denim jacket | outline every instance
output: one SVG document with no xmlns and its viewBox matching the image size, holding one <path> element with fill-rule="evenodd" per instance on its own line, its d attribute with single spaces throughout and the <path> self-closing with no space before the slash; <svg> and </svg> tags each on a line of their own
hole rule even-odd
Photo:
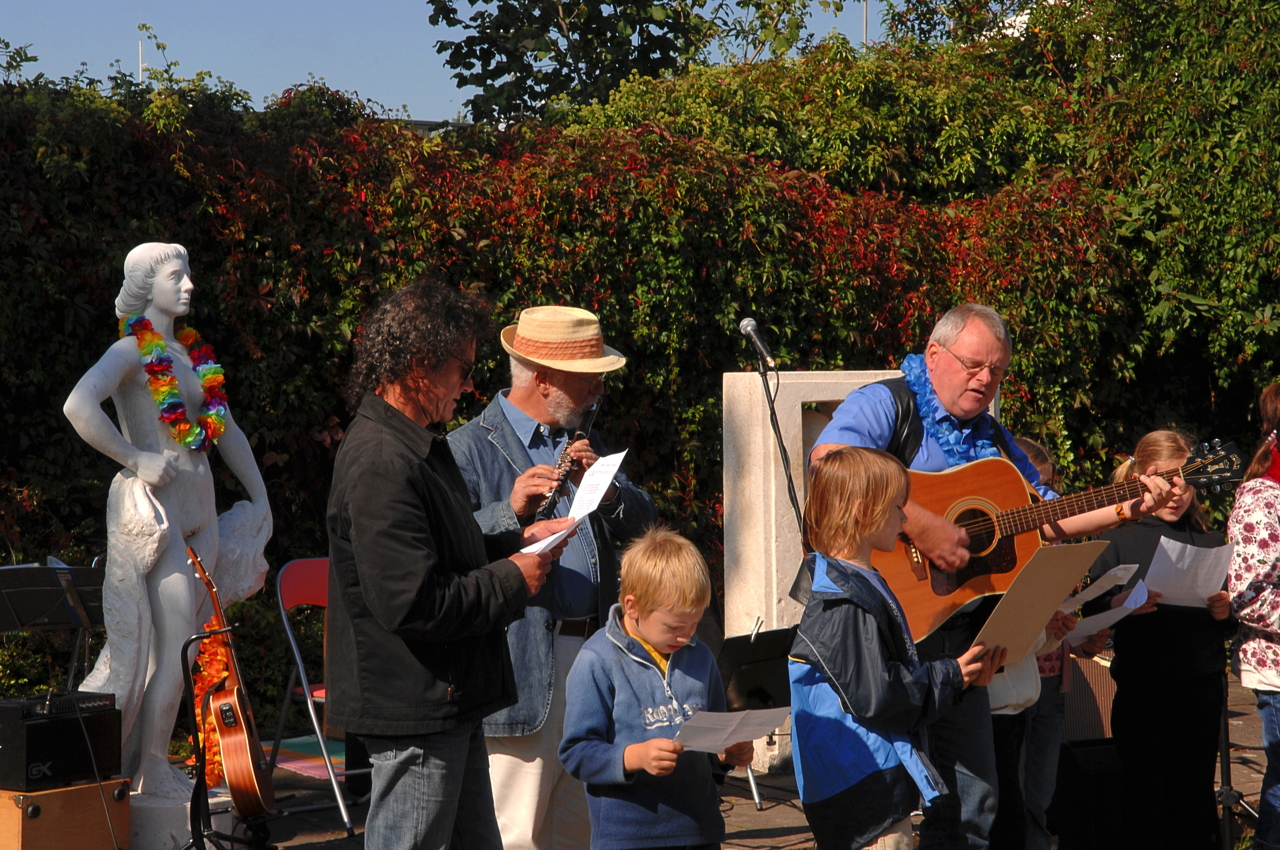
<svg viewBox="0 0 1280 850">
<path fill-rule="evenodd" d="M 476 520 L 487 535 L 521 528 L 509 501 L 516 478 L 534 464 L 495 397 L 478 418 L 449 434 L 449 441 L 469 491 Z M 518 703 L 485 719 L 485 734 L 493 736 L 529 735 L 539 730 L 549 714 L 555 676 L 553 646 L 553 619 L 547 606 L 553 592 L 550 579 L 539 594 L 529 601 L 524 617 L 509 624 L 507 635 L 517 680 Z M 658 521 L 656 507 L 650 497 L 619 472 L 616 479 L 621 495 L 613 514 L 593 513 L 589 519 L 596 547 L 599 623 L 605 624 L 611 605 L 618 601 L 618 557 L 615 547 L 639 535 Z M 596 431 L 589 436 L 594 449 L 602 456 L 608 453 Z"/>
</svg>

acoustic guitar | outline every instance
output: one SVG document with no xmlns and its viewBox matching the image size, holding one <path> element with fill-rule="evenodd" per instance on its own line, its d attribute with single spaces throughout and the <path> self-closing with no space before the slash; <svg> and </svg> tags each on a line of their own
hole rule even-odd
<svg viewBox="0 0 1280 850">
<path fill-rule="evenodd" d="M 1137 479 L 1092 489 L 1048 501 L 1033 501 L 1027 482 L 1013 464 L 1001 458 L 989 458 L 939 473 L 911 472 L 911 500 L 965 529 L 970 539 L 968 564 L 956 572 L 943 571 L 926 558 L 904 537 L 892 553 L 873 552 L 872 564 L 882 574 L 904 609 L 913 638 L 920 642 L 960 608 L 975 598 L 1006 592 L 1021 569 L 1043 544 L 1038 530 L 1046 524 L 1140 497 L 1148 489 Z M 1196 488 L 1228 486 L 1243 477 L 1243 460 L 1233 442 L 1219 448 L 1216 440 L 1213 448 L 1203 443 L 1184 467 L 1157 474 L 1168 481 L 1178 476 Z"/>
<path fill-rule="evenodd" d="M 240 817 L 249 818 L 274 810 L 275 800 L 270 768 L 259 739 L 249 699 L 243 685 L 235 654 L 231 632 L 226 632 L 225 637 L 229 656 L 228 673 L 221 687 L 208 699 L 219 737 L 225 776 L 233 807 Z M 187 546 L 187 555 L 211 596 L 215 627 L 220 629 L 228 626 L 216 588 L 195 550 Z"/>
</svg>

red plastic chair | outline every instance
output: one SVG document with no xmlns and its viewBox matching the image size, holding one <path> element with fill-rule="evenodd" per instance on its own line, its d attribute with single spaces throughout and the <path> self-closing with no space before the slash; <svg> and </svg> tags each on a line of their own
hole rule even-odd
<svg viewBox="0 0 1280 850">
<path fill-rule="evenodd" d="M 293 657 L 294 664 L 280 709 L 275 741 L 271 750 L 270 767 L 275 768 L 289 708 L 295 700 L 305 703 L 331 783 L 337 806 L 341 812 L 348 836 L 354 836 L 354 829 L 338 777 L 370 772 L 368 769 L 355 771 L 339 771 L 334 768 L 316 706 L 325 702 L 326 690 L 324 683 L 311 684 L 306 675 L 300 648 L 290 624 L 289 611 L 300 605 L 327 606 L 327 586 L 329 563 L 327 557 L 291 560 L 281 568 L 277 580 L 277 591 L 282 621 Z M 295 688 L 295 682 L 300 680 L 300 686 Z"/>
</svg>

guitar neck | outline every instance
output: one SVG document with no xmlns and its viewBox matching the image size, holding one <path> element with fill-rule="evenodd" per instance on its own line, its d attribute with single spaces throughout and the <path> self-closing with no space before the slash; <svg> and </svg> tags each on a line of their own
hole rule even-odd
<svg viewBox="0 0 1280 850">
<path fill-rule="evenodd" d="M 1003 511 L 996 515 L 1000 535 L 1016 535 L 1039 528 L 1044 525 L 1141 497 L 1148 489 L 1139 479 L 1130 479 L 1119 483 L 1089 489 L 1075 494 Z M 1181 468 L 1155 474 L 1167 480 L 1181 474 Z"/>
<path fill-rule="evenodd" d="M 187 551 L 190 561 L 197 571 L 199 577 L 205 585 L 210 596 L 213 611 L 212 618 L 215 629 L 222 629 L 228 626 L 217 589 L 199 557 L 191 547 L 187 547 Z M 239 686 L 241 679 L 231 633 L 226 631 L 223 635 L 228 652 L 228 669 L 224 686 L 228 689 Z"/>
</svg>

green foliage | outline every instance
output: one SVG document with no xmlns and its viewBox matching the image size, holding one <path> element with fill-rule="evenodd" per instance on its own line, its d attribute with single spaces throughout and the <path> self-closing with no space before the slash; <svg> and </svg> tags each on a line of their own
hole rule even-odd
<svg viewBox="0 0 1280 850">
<path fill-rule="evenodd" d="M 558 97 L 579 104 L 606 99 L 617 83 L 633 72 L 654 75 L 683 68 L 711 39 L 711 24 L 700 12 L 706 0 L 653 0 L 601 2 L 590 0 L 499 0 L 495 4 L 468 0 L 469 13 L 460 12 L 461 3 L 451 0 L 430 0 L 432 24 L 463 29 L 467 34 L 457 40 L 441 40 L 436 46 L 460 87 L 474 86 L 482 90 L 466 102 L 475 120 L 519 119 L 540 114 L 546 102 Z"/>
<path fill-rule="evenodd" d="M 857 51 L 835 39 L 801 57 L 749 65 L 692 68 L 687 74 L 658 80 L 633 77 L 621 85 L 607 104 L 557 113 L 554 119 L 565 126 L 626 128 L 652 122 L 672 132 L 711 140 L 724 151 L 746 153 L 824 175 L 833 185 L 846 190 L 897 191 L 926 202 L 986 196 L 1017 179 L 1037 180 L 1041 167 L 1064 165 L 1075 158 L 1075 138 L 1059 132 L 1066 119 L 1059 105 L 1042 103 L 1031 81 L 1010 81 L 972 50 L 950 46 L 925 55 L 900 47 L 883 45 Z"/>
</svg>

